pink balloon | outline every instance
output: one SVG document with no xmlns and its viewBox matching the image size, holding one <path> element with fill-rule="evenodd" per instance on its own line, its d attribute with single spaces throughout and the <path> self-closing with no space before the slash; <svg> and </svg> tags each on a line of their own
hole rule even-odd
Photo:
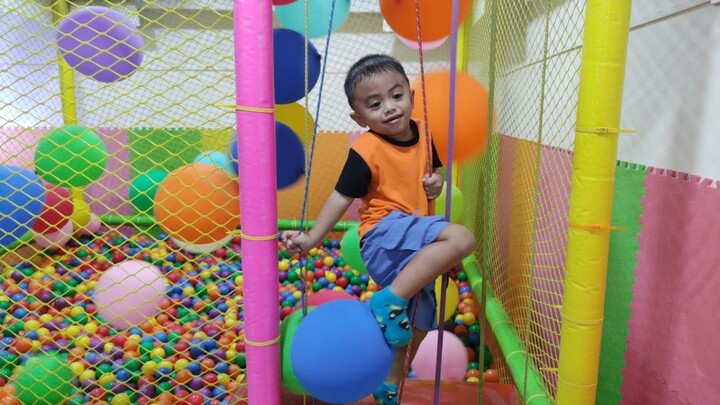
<svg viewBox="0 0 720 405">
<path fill-rule="evenodd" d="M 278 6 L 290 4 L 296 1 L 297 0 L 272 0 L 272 4 L 275 6 Z"/>
<path fill-rule="evenodd" d="M 58 231 L 45 234 L 35 233 L 35 242 L 41 247 L 47 249 L 56 249 L 66 244 L 71 238 L 73 231 L 73 227 L 72 222 L 68 220 Z"/>
<path fill-rule="evenodd" d="M 445 37 L 438 40 L 432 41 L 427 41 L 422 43 L 423 51 L 427 50 L 431 50 L 437 48 L 443 44 L 449 37 Z M 407 46 L 413 49 L 417 50 L 419 49 L 418 44 L 416 39 L 408 39 L 400 36 L 396 34 L 398 40 Z"/>
<path fill-rule="evenodd" d="M 96 215 L 91 213 L 90 218 L 86 226 L 78 230 L 79 235 L 89 235 L 97 233 L 101 229 L 102 223 Z"/>
<path fill-rule="evenodd" d="M 116 264 L 105 271 L 98 280 L 93 298 L 98 308 L 98 313 L 114 327 L 118 329 L 129 328 L 140 324 L 157 314 L 164 298 L 167 283 L 165 278 L 157 267 L 145 261 L 133 260 L 127 260 Z"/>
<path fill-rule="evenodd" d="M 344 291 L 339 291 L 327 289 L 322 289 L 312 294 L 307 296 L 307 306 L 318 306 L 327 302 L 339 300 L 357 300 L 356 297 L 349 294 Z"/>
<path fill-rule="evenodd" d="M 443 341 L 441 369 L 441 379 L 462 381 L 464 379 L 468 364 L 467 352 L 463 343 L 457 336 L 447 331 L 443 331 Z M 435 379 L 438 334 L 438 330 L 434 330 L 429 332 L 420 345 L 417 353 L 412 363 L 412 368 L 418 378 L 423 379 Z"/>
</svg>

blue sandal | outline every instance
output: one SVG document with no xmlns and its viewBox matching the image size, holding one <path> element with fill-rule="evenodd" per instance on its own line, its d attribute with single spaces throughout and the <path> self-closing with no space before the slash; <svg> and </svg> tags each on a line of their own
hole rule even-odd
<svg viewBox="0 0 720 405">
<path fill-rule="evenodd" d="M 373 393 L 373 397 L 378 405 L 397 405 L 399 400 L 398 391 L 398 386 L 392 385 L 384 381 L 380 386 L 377 387 Z"/>
<path fill-rule="evenodd" d="M 409 344 L 412 338 L 412 330 L 410 321 L 407 314 L 408 300 L 398 296 L 387 287 L 375 293 L 371 298 L 369 302 L 371 310 L 380 326 L 386 341 L 391 348 L 398 348 L 403 347 Z"/>
</svg>

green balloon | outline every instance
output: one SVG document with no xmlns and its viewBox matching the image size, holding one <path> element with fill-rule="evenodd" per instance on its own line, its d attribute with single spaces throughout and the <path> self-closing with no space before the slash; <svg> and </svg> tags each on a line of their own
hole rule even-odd
<svg viewBox="0 0 720 405">
<path fill-rule="evenodd" d="M 297 309 L 285 318 L 280 325 L 281 370 L 281 381 L 284 387 L 296 394 L 304 394 L 305 390 L 298 380 L 294 372 L 291 359 L 291 351 L 294 335 L 300 323 L 304 318 L 302 309 Z M 313 308 L 308 308 L 308 313 L 312 312 Z"/>
<path fill-rule="evenodd" d="M 351 226 L 345 233 L 341 241 L 340 245 L 342 257 L 347 264 L 352 268 L 362 273 L 367 273 L 363 260 L 360 253 L 360 238 L 357 226 Z"/>
<path fill-rule="evenodd" d="M 35 154 L 35 166 L 37 174 L 43 179 L 52 184 L 65 187 L 80 187 L 85 186 L 97 180 L 105 170 L 108 159 L 107 149 L 98 135 L 87 128 L 77 125 L 69 125 L 51 131 L 39 142 Z"/>
<path fill-rule="evenodd" d="M 461 223 L 464 210 L 464 199 L 461 190 L 453 184 L 451 190 L 451 203 L 450 222 L 455 223 Z M 435 210 L 436 215 L 444 216 L 445 212 L 446 196 L 446 190 L 445 187 L 436 200 L 435 206 L 436 212 Z"/>
<path fill-rule="evenodd" d="M 74 374 L 68 363 L 58 356 L 48 354 L 28 359 L 23 366 L 16 368 L 15 375 L 16 398 L 24 405 L 55 405 L 65 403 L 74 390 L 73 382 Z"/>
<path fill-rule="evenodd" d="M 142 214 L 153 215 L 153 208 L 155 195 L 159 184 L 167 177 L 168 173 L 164 170 L 156 169 L 136 177 L 132 182 L 129 189 L 129 197 L 131 203 L 138 214 Z"/>
</svg>

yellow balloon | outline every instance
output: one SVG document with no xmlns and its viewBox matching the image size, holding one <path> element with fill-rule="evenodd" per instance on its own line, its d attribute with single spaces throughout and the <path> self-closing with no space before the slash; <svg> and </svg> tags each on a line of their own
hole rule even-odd
<svg viewBox="0 0 720 405">
<path fill-rule="evenodd" d="M 455 281 L 451 279 L 448 279 L 448 286 L 446 290 L 446 297 L 444 317 L 445 316 L 444 322 L 452 318 L 458 306 L 459 300 L 459 293 L 457 285 Z M 440 322 L 440 310 L 442 287 L 442 276 L 435 279 L 435 288 L 434 288 L 437 304 L 437 313 L 436 318 L 439 324 Z"/>
<path fill-rule="evenodd" d="M 80 229 L 85 227 L 89 223 L 91 215 L 91 210 L 89 206 L 83 199 L 73 198 L 73 211 L 70 217 L 74 229 Z"/>
<path fill-rule="evenodd" d="M 299 138 L 304 143 L 312 138 L 312 134 L 314 129 L 314 120 L 311 114 L 300 103 L 290 103 L 288 104 L 279 104 L 275 105 L 275 119 L 289 127 Z M 307 120 L 307 131 L 306 128 L 306 118 Z"/>
</svg>

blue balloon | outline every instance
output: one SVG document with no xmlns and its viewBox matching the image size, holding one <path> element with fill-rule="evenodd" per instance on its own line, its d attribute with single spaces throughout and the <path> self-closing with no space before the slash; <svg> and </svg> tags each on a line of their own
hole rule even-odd
<svg viewBox="0 0 720 405">
<path fill-rule="evenodd" d="M 350 11 L 351 0 L 298 0 L 290 4 L 275 7 L 275 13 L 283 27 L 293 30 L 304 35 L 305 31 L 305 3 L 309 1 L 308 8 L 308 38 L 319 38 L 327 35 L 330 23 L 331 13 L 332 15 L 332 25 L 331 32 L 337 31 L 342 24 L 346 21 Z M 333 1 L 335 4 L 334 12 L 332 9 Z"/>
<path fill-rule="evenodd" d="M 0 166 L 0 247 L 6 247 L 20 239 L 23 235 L 30 231 L 33 224 L 44 207 L 45 189 L 39 177 L 32 172 L 15 166 Z"/>
<path fill-rule="evenodd" d="M 308 43 L 308 93 L 313 89 L 319 78 L 321 57 L 312 43 L 299 33 L 289 29 L 278 28 L 273 30 L 274 52 L 274 72 L 275 104 L 286 104 L 298 101 L 305 96 L 305 44 Z"/>
<path fill-rule="evenodd" d="M 231 174 L 236 174 L 237 172 L 232 163 L 231 158 L 224 153 L 217 151 L 204 151 L 199 154 L 194 158 L 193 163 L 201 163 L 213 165 L 223 169 Z"/>
<path fill-rule="evenodd" d="M 302 320 L 295 332 L 291 349 L 291 360 L 294 372 L 299 382 L 312 396 L 329 403 L 344 404 L 357 401 L 365 397 L 381 384 L 391 369 L 394 352 L 387 344 L 368 304 L 353 300 L 339 300 L 326 303 L 317 307 Z M 336 353 L 328 348 L 329 344 L 344 344 L 352 342 L 352 349 L 345 351 L 342 359 L 338 359 Z"/>
<path fill-rule="evenodd" d="M 277 188 L 281 189 L 289 186 L 296 182 L 304 173 L 305 167 L 305 157 L 303 144 L 297 135 L 286 125 L 276 121 L 275 125 L 276 141 L 276 159 L 277 181 Z M 238 172 L 238 162 L 237 135 L 233 134 L 229 150 L 232 160 L 232 164 L 236 174 Z"/>
</svg>

